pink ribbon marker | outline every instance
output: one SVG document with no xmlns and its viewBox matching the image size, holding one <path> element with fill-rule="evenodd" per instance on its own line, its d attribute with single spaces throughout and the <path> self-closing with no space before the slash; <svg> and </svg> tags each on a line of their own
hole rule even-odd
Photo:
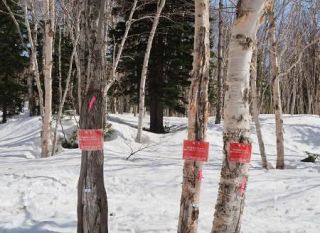
<svg viewBox="0 0 320 233">
<path fill-rule="evenodd" d="M 247 179 L 244 177 L 241 182 L 239 188 L 239 190 L 240 194 L 244 194 L 244 193 L 246 190 L 247 183 Z"/>
<path fill-rule="evenodd" d="M 201 182 L 202 181 L 204 177 L 203 176 L 203 171 L 201 170 L 199 170 L 197 176 L 197 180 Z"/>
<path fill-rule="evenodd" d="M 96 96 L 93 96 L 89 102 L 88 109 L 89 107 L 89 111 L 92 109 L 96 101 Z"/>
</svg>

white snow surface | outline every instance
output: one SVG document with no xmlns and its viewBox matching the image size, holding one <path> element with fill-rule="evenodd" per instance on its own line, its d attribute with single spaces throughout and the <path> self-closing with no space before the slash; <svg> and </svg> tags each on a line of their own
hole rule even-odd
<svg viewBox="0 0 320 233">
<path fill-rule="evenodd" d="M 144 131 L 144 144 L 135 143 L 137 119 L 130 114 L 123 115 L 110 115 L 109 120 L 115 132 L 114 139 L 104 143 L 105 164 L 104 168 L 105 184 L 108 196 L 109 212 L 109 232 L 114 233 L 174 233 L 177 229 L 182 177 L 182 142 L 187 136 L 187 118 L 165 117 L 165 125 L 171 127 L 171 133 L 159 135 Z M 44 159 L 39 158 L 40 119 L 36 117 L 31 118 L 21 115 L 0 126 L 0 233 L 68 233 L 76 232 L 77 217 L 76 213 L 77 195 L 77 182 L 79 175 L 81 153 L 79 149 L 64 149 L 55 156 Z M 242 233 L 320 233 L 320 163 L 303 163 L 299 161 L 306 157 L 304 150 L 320 154 L 320 116 L 304 115 L 284 115 L 286 170 L 271 169 L 266 171 L 261 168 L 259 150 L 255 133 L 252 125 L 253 152 L 244 213 L 242 221 Z M 210 144 L 209 161 L 204 165 L 200 204 L 199 233 L 208 233 L 211 229 L 222 162 L 222 125 L 215 125 L 210 117 L 207 140 Z M 273 115 L 260 115 L 268 160 L 275 168 L 275 131 Z M 64 119 L 65 128 L 70 130 L 74 123 L 71 119 Z M 127 160 L 130 153 L 147 146 Z M 148 128 L 148 120 L 146 116 L 144 125 Z"/>
</svg>

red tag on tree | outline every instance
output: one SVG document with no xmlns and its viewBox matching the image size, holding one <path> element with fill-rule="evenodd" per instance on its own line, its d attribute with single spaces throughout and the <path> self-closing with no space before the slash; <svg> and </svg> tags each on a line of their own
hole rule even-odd
<svg viewBox="0 0 320 233">
<path fill-rule="evenodd" d="M 209 143 L 207 142 L 202 141 L 198 141 L 184 140 L 183 149 L 183 159 L 186 160 L 204 161 L 204 162 L 208 160 Z"/>
<path fill-rule="evenodd" d="M 88 151 L 94 151 L 103 150 L 103 141 L 104 143 L 103 136 L 103 130 L 101 129 L 79 129 L 78 133 L 79 139 L 79 146 L 81 150 Z"/>
<path fill-rule="evenodd" d="M 237 143 L 229 143 L 229 151 L 228 160 L 230 161 L 244 163 L 250 163 L 251 158 L 251 154 L 252 148 L 251 144 Z"/>
</svg>

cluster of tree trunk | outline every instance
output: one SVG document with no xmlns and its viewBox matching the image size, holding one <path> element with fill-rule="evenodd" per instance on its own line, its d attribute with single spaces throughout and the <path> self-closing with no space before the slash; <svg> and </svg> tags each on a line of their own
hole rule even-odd
<svg viewBox="0 0 320 233">
<path fill-rule="evenodd" d="M 15 91 L 15 95 L 11 95 L 10 87 L 20 88 L 21 77 L 26 78 L 30 115 L 40 115 L 42 120 L 41 137 L 41 158 L 54 155 L 57 144 L 57 132 L 66 102 L 80 115 L 80 129 L 92 129 L 103 130 L 108 106 L 112 112 L 132 112 L 139 115 L 136 142 L 143 142 L 143 119 L 146 109 L 145 100 L 148 95 L 150 119 L 150 131 L 164 134 L 163 118 L 166 113 L 170 115 L 178 113 L 188 115 L 188 140 L 205 141 L 209 113 L 208 92 L 215 94 L 211 105 L 215 112 L 215 123 L 219 124 L 224 120 L 223 147 L 224 156 L 213 223 L 212 232 L 240 232 L 245 199 L 245 190 L 248 180 L 248 162 L 230 160 L 230 144 L 250 146 L 250 103 L 258 138 L 263 168 L 267 169 L 268 165 L 259 118 L 259 113 L 271 113 L 275 115 L 276 133 L 277 169 L 285 169 L 283 113 L 297 113 L 320 114 L 320 86 L 319 25 L 317 20 L 320 5 L 316 1 L 252 0 L 241 0 L 237 2 L 235 14 L 228 12 L 231 6 L 220 0 L 217 8 L 210 9 L 210 0 L 187 1 L 183 3 L 168 0 L 138 1 L 83 0 L 43 1 L 29 0 L 13 3 L 1 0 L 0 13 L 6 12 L 6 17 L 0 18 L 0 47 L 4 51 L 9 48 L 16 56 L 7 65 L 22 64 L 11 72 L 5 65 L 0 65 L 0 105 L 2 113 L 2 122 L 6 122 L 8 115 L 17 109 L 10 110 L 9 102 L 16 107 L 21 100 L 22 92 Z M 81 167 L 78 188 L 78 233 L 91 232 L 108 232 L 108 207 L 103 173 L 104 153 L 102 149 L 94 151 L 82 150 Z M 203 161 L 185 160 L 184 164 L 178 233 L 196 233 L 198 224 L 201 180 Z M 3 31 L 19 46 L 11 48 L 3 38 Z M 185 72 L 192 56 L 191 85 Z M 210 37 L 210 13 L 213 17 L 212 26 L 218 34 Z M 136 33 L 147 41 L 140 54 L 139 39 Z M 210 59 L 210 44 L 214 44 L 217 54 Z M 19 56 L 24 51 L 28 53 L 29 64 Z M 54 109 L 57 115 L 54 129 L 52 125 L 52 117 Z M 53 95 L 58 95 L 58 106 L 54 106 Z M 166 19 L 177 20 L 178 25 L 169 24 Z M 9 54 L 0 53 L 1 62 Z M 137 63 L 132 63 L 131 53 L 137 58 Z M 194 38 L 190 38 L 190 28 L 194 30 Z M 187 45 L 194 41 L 192 52 Z M 209 86 L 210 74 L 214 75 L 211 80 L 214 85 Z M 169 30 L 175 26 L 179 34 Z M 194 26 L 189 22 L 190 16 L 194 19 Z M 20 19 L 19 14 L 23 14 L 24 26 Z M 189 101 L 184 97 L 189 91 Z M 134 82 L 127 77 L 136 77 Z M 214 63 L 211 74 L 210 63 Z M 136 46 L 128 44 L 127 39 Z"/>
</svg>

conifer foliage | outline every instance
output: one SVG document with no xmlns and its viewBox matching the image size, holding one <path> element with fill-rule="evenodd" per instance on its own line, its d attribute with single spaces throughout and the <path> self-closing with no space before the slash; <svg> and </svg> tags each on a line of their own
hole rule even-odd
<svg viewBox="0 0 320 233">
<path fill-rule="evenodd" d="M 22 110 L 23 102 L 23 95 L 25 92 L 25 83 L 23 82 L 22 75 L 24 68 L 27 64 L 28 60 L 24 46 L 24 42 L 20 36 L 18 30 L 11 17 L 7 12 L 7 8 L 1 0 L 0 3 L 0 111 L 2 111 L 2 123 L 6 122 L 8 116 L 18 113 Z M 15 1 L 9 1 L 5 3 L 10 7 L 11 11 L 18 14 L 22 11 Z M 22 30 L 22 22 L 18 21 Z"/>
</svg>

